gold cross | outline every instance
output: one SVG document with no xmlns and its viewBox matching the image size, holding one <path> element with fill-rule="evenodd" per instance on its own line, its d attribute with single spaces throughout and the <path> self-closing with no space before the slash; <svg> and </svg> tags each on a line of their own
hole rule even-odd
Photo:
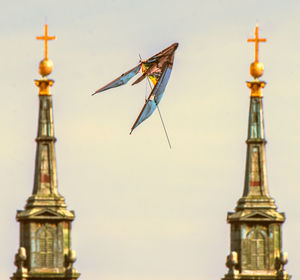
<svg viewBox="0 0 300 280">
<path fill-rule="evenodd" d="M 259 49 L 259 45 L 258 47 L 259 42 L 265 42 L 268 40 L 265 38 L 259 38 L 258 31 L 258 25 L 256 25 L 255 32 L 255 38 L 253 39 L 248 39 L 247 42 L 255 42 L 255 62 L 258 62 L 258 57 Z"/>
<path fill-rule="evenodd" d="M 45 51 L 44 49 L 45 55 L 45 59 L 49 58 L 48 57 L 48 40 L 55 40 L 56 38 L 56 36 L 48 36 L 48 26 L 49 25 L 45 24 L 44 29 L 44 36 L 37 36 L 36 39 L 39 40 L 44 40 L 45 46 Z"/>
</svg>

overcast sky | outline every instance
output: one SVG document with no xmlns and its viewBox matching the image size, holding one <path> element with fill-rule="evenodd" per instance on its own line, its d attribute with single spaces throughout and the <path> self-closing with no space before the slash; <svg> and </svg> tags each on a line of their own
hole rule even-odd
<svg viewBox="0 0 300 280">
<path fill-rule="evenodd" d="M 0 113 L 1 140 L 0 151 L 1 204 L 0 219 L 0 277 L 7 280 L 15 270 L 14 257 L 19 245 L 19 226 L 15 219 L 16 210 L 21 209 L 32 192 L 38 111 L 38 90 L 33 81 L 39 78 L 38 63 L 43 57 L 43 43 L 34 39 L 43 33 L 43 25 L 48 22 L 49 34 L 57 36 L 57 40 L 49 42 L 49 57 L 54 63 L 54 70 L 50 77 L 56 81 L 52 89 L 53 96 L 59 190 L 65 197 L 69 209 L 76 212 L 72 233 L 72 247 L 78 254 L 75 266 L 82 275 L 81 279 L 128 280 L 219 280 L 226 273 L 225 260 L 229 250 L 229 226 L 226 222 L 227 211 L 232 211 L 242 193 L 245 165 L 249 94 L 245 81 L 250 80 L 249 65 L 254 59 L 254 45 L 246 42 L 247 38 L 254 36 L 255 23 L 259 23 L 261 36 L 267 38 L 267 42 L 260 45 L 260 57 L 265 66 L 264 108 L 267 145 L 267 165 L 269 189 L 281 212 L 286 212 L 287 220 L 283 227 L 283 250 L 289 253 L 288 271 L 296 279 L 300 277 L 299 255 L 300 218 L 299 188 L 300 128 L 299 122 L 300 84 L 300 1 L 254 0 L 160 0 L 146 1 L 142 0 L 28 1 L 0 0 L 0 66 Z M 129 85 L 91 97 L 91 93 L 138 63 L 139 53 L 145 59 L 175 42 L 179 42 L 172 74 L 160 107 L 172 144 L 172 151 L 168 146 L 157 111 L 129 136 L 130 129 L 144 103 L 146 84 L 141 83 L 133 87 Z"/>
</svg>

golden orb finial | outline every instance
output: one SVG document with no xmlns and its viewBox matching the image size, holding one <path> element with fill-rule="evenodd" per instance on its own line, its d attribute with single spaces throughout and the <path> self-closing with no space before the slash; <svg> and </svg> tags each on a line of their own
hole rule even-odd
<svg viewBox="0 0 300 280">
<path fill-rule="evenodd" d="M 39 40 L 44 40 L 44 59 L 40 61 L 39 66 L 39 72 L 40 74 L 43 78 L 39 80 L 35 80 L 36 87 L 37 85 L 39 89 L 39 94 L 40 96 L 45 95 L 51 95 L 50 91 L 50 87 L 54 84 L 54 80 L 49 79 L 45 78 L 47 76 L 52 72 L 53 68 L 53 62 L 49 59 L 48 58 L 48 40 L 54 40 L 57 38 L 54 36 L 48 36 L 48 28 L 47 24 L 45 24 L 44 29 L 44 36 L 37 36 L 36 39 Z"/>
<path fill-rule="evenodd" d="M 46 58 L 42 60 L 39 65 L 39 71 L 40 75 L 44 77 L 49 75 L 52 72 L 53 68 L 53 63 L 50 59 L 46 59 Z"/>
<path fill-rule="evenodd" d="M 250 66 L 250 75 L 256 79 L 262 76 L 264 72 L 264 67 L 263 63 L 257 61 L 253 62 Z"/>
</svg>

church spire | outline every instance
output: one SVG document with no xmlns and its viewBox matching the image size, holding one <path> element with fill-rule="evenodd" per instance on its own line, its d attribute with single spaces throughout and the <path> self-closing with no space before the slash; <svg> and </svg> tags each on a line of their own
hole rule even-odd
<svg viewBox="0 0 300 280">
<path fill-rule="evenodd" d="M 226 264 L 229 269 L 223 280 L 239 279 L 244 280 L 259 280 L 263 278 L 270 280 L 288 280 L 290 277 L 284 269 L 284 266 L 287 262 L 287 254 L 282 252 L 281 245 L 281 226 L 285 220 L 284 213 L 278 213 L 274 200 L 270 196 L 268 189 L 267 182 L 266 160 L 265 149 L 266 144 L 264 126 L 263 105 L 262 101 L 263 97 L 262 90 L 267 83 L 258 79 L 263 75 L 264 69 L 263 65 L 259 60 L 258 51 L 260 42 L 266 42 L 266 38 L 259 38 L 259 31 L 258 26 L 256 26 L 254 39 L 248 39 L 248 42 L 255 42 L 255 59 L 250 68 L 250 73 L 254 80 L 247 82 L 247 86 L 251 90 L 248 129 L 246 166 L 243 196 L 239 199 L 235 212 L 228 212 L 227 220 L 231 225 L 231 239 L 230 254 L 228 255 Z"/>
<path fill-rule="evenodd" d="M 47 41 L 51 39 L 56 39 L 56 36 L 48 36 L 48 28 L 45 24 L 45 35 L 36 38 L 45 40 L 45 58 L 40 62 L 39 71 L 42 77 L 34 82 L 39 89 L 39 111 L 38 128 L 36 140 L 37 144 L 35 165 L 34 184 L 32 194 L 28 199 L 24 210 L 18 211 L 16 218 L 20 225 L 20 247 L 15 259 L 17 270 L 11 278 L 13 280 L 20 280 L 25 278 L 29 280 L 37 279 L 42 280 L 58 279 L 65 280 L 75 280 L 79 277 L 79 273 L 73 268 L 73 264 L 76 260 L 75 253 L 71 248 L 71 223 L 75 217 L 74 212 L 67 209 L 63 196 L 59 194 L 56 170 L 55 143 L 56 139 L 54 135 L 53 112 L 52 96 L 49 88 L 54 84 L 53 80 L 46 78 L 52 72 L 53 64 L 48 57 Z"/>
<path fill-rule="evenodd" d="M 259 62 L 259 42 L 266 42 L 266 38 L 259 38 L 259 29 L 256 25 L 255 32 L 255 39 L 248 39 L 248 42 L 255 42 L 255 61 L 250 66 L 250 73 L 255 80 L 247 82 L 247 86 L 251 90 L 248 127 L 247 152 L 245 179 L 243 197 L 239 200 L 237 208 L 239 209 L 248 208 L 257 208 L 264 207 L 276 209 L 274 202 L 270 197 L 267 185 L 266 163 L 265 148 L 266 142 L 265 138 L 263 108 L 262 98 L 263 98 L 262 90 L 265 86 L 266 82 L 257 79 L 262 76 L 264 71 L 264 67 L 262 62 Z"/>
<path fill-rule="evenodd" d="M 45 40 L 44 54 L 44 58 L 40 63 L 39 68 L 39 72 L 42 76 L 42 78 L 34 81 L 39 90 L 39 120 L 36 140 L 37 145 L 35 171 L 33 192 L 27 203 L 26 208 L 29 208 L 37 206 L 56 206 L 65 207 L 64 199 L 58 192 L 56 168 L 55 145 L 56 139 L 54 135 L 53 114 L 52 96 L 49 88 L 54 84 L 54 80 L 46 78 L 51 73 L 53 68 L 53 62 L 48 57 L 48 40 L 53 40 L 57 38 L 54 36 L 48 36 L 48 27 L 45 23 L 44 32 L 45 32 L 44 36 L 39 36 L 35 38 L 38 40 Z"/>
</svg>

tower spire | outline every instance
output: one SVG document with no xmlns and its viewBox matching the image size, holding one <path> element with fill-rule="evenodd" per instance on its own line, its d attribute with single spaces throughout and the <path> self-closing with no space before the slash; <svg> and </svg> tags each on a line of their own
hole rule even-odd
<svg viewBox="0 0 300 280">
<path fill-rule="evenodd" d="M 36 140 L 37 145 L 36 152 L 34 183 L 32 194 L 28 199 L 24 210 L 17 211 L 16 219 L 20 224 L 20 246 L 15 258 L 15 262 L 17 270 L 10 279 L 15 280 L 21 280 L 25 279 L 32 280 L 76 280 L 80 274 L 72 267 L 76 259 L 75 252 L 71 248 L 71 223 L 75 217 L 74 212 L 67 209 L 64 198 L 58 191 L 58 186 L 56 168 L 55 143 L 56 139 L 54 135 L 53 110 L 52 96 L 50 92 L 50 87 L 54 84 L 54 80 L 48 79 L 47 76 L 52 72 L 53 62 L 47 58 L 47 40 L 54 38 L 47 35 L 47 25 L 45 25 L 45 58 L 40 62 L 39 69 L 42 78 L 34 81 L 39 89 L 39 111 L 38 128 Z"/>
<path fill-rule="evenodd" d="M 32 195 L 28 200 L 26 208 L 30 208 L 34 206 L 46 206 L 48 207 L 53 206 L 66 207 L 63 197 L 59 194 L 58 189 L 56 167 L 55 145 L 56 139 L 54 135 L 53 112 L 52 95 L 51 97 L 50 87 L 54 84 L 54 80 L 45 78 L 52 72 L 53 65 L 52 61 L 47 58 L 47 46 L 46 42 L 50 37 L 56 39 L 56 36 L 48 37 L 47 32 L 48 28 L 46 23 L 45 28 L 45 36 L 36 38 L 45 40 L 45 58 L 40 62 L 39 71 L 43 78 L 35 81 L 35 83 L 39 89 L 39 118 L 37 135 L 36 139 L 37 145 L 35 170 L 34 181 L 34 185 Z"/>
<path fill-rule="evenodd" d="M 266 163 L 265 146 L 266 144 L 264 126 L 263 105 L 262 100 L 263 96 L 262 91 L 266 84 L 266 82 L 258 80 L 258 77 L 263 76 L 263 64 L 258 61 L 258 42 L 266 42 L 266 39 L 259 38 L 258 33 L 258 27 L 256 24 L 255 33 L 255 39 L 248 39 L 247 42 L 255 42 L 255 60 L 250 67 L 250 74 L 254 77 L 254 81 L 247 82 L 247 86 L 251 89 L 249 114 L 247 146 L 247 153 L 245 179 L 243 197 L 239 200 L 237 208 L 240 209 L 251 207 L 259 208 L 264 207 L 276 209 L 274 202 L 270 197 L 267 185 Z"/>
<path fill-rule="evenodd" d="M 263 105 L 262 101 L 263 97 L 262 90 L 265 86 L 266 82 L 257 79 L 263 75 L 263 65 L 258 59 L 258 42 L 266 42 L 266 40 L 258 37 L 258 26 L 256 26 L 254 39 L 248 39 L 248 42 L 255 42 L 255 60 L 250 67 L 250 73 L 255 80 L 246 82 L 248 87 L 251 91 L 248 127 L 246 167 L 243 194 L 238 202 L 234 212 L 229 212 L 227 218 L 227 222 L 231 224 L 231 239 L 230 254 L 228 255 L 226 264 L 229 269 L 223 280 L 241 279 L 242 280 L 258 280 L 262 279 L 275 280 L 288 280 L 290 277 L 284 269 L 284 266 L 287 262 L 287 254 L 282 252 L 281 245 L 281 226 L 285 220 L 284 213 L 278 213 L 274 200 L 270 196 L 267 183 L 266 159 L 265 148 L 266 142 L 265 137 L 264 124 Z"/>
</svg>

